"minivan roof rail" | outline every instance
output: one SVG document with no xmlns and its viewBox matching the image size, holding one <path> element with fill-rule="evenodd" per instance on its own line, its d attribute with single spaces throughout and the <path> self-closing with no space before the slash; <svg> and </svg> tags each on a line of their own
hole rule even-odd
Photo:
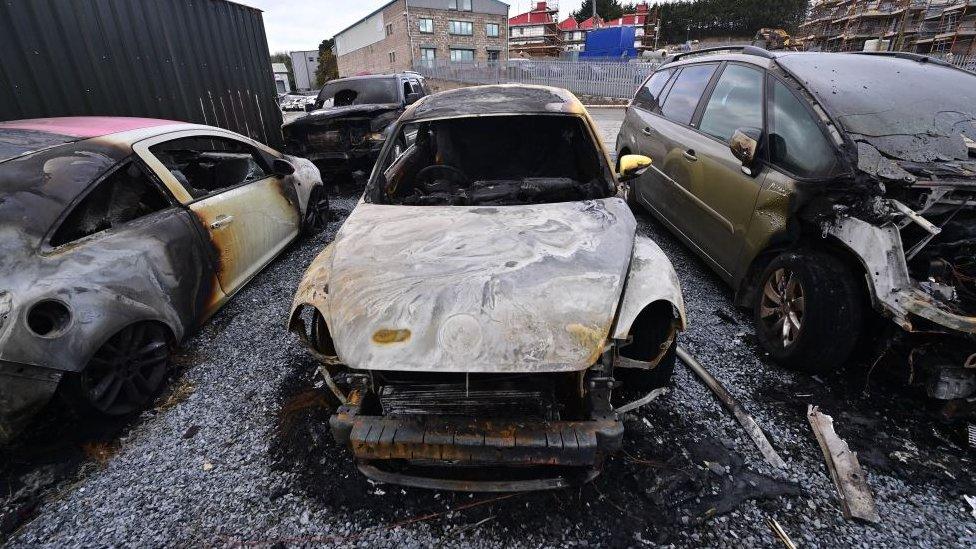
<svg viewBox="0 0 976 549">
<path fill-rule="evenodd" d="M 774 59 L 775 55 L 771 52 L 763 48 L 750 45 L 730 45 L 724 46 L 711 47 L 675 54 L 669 59 L 669 63 L 685 57 L 702 54 L 706 54 L 724 51 L 735 52 L 747 55 L 753 55 L 769 59 Z"/>
</svg>

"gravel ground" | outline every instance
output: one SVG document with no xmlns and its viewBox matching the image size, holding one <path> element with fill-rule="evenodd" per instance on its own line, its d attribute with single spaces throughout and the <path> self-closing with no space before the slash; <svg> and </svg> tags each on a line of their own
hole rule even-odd
<svg viewBox="0 0 976 549">
<path fill-rule="evenodd" d="M 777 368 L 759 351 L 748 314 L 733 307 L 730 292 L 698 259 L 646 215 L 641 214 L 638 231 L 654 238 L 670 256 L 683 284 L 690 328 L 681 341 L 750 411 L 789 465 L 785 473 L 770 467 L 728 413 L 685 367 L 677 367 L 673 392 L 628 416 L 625 451 L 608 463 L 602 476 L 585 487 L 548 493 L 505 495 L 477 495 L 407 489 L 365 481 L 350 464 L 348 452 L 331 442 L 325 423 L 332 407 L 313 386 L 313 363 L 283 326 L 292 295 L 307 264 L 334 235 L 338 221 L 320 236 L 293 246 L 239 293 L 201 332 L 188 340 L 179 354 L 176 378 L 156 408 L 125 424 L 87 429 L 58 411 L 0 466 L 8 493 L 2 503 L 31 502 L 19 508 L 25 523 L 6 540 L 9 546 L 207 545 L 266 544 L 302 545 L 532 547 L 576 546 L 777 546 L 765 519 L 776 518 L 797 544 L 815 547 L 976 546 L 976 522 L 961 494 L 976 494 L 971 476 L 972 460 L 932 418 L 925 402 L 876 378 L 868 386 L 859 367 L 820 380 Z M 834 416 L 837 430 L 859 453 L 883 519 L 876 527 L 844 520 L 828 472 L 805 417 L 808 402 Z M 623 111 L 596 108 L 593 113 L 610 148 Z M 332 201 L 340 222 L 356 202 L 347 195 Z"/>
</svg>

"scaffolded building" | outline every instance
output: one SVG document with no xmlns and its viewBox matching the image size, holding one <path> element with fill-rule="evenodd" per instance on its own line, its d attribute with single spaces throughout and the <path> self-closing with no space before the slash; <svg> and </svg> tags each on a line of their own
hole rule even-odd
<svg viewBox="0 0 976 549">
<path fill-rule="evenodd" d="M 558 20 L 558 6 L 550 5 L 544 1 L 540 1 L 528 12 L 517 15 L 509 19 L 509 58 L 530 57 L 558 57 L 563 50 L 564 46 Z"/>
<path fill-rule="evenodd" d="M 869 41 L 882 49 L 940 55 L 965 56 L 976 54 L 976 0 L 820 0 L 813 3 L 806 19 L 799 29 L 808 50 L 831 51 L 861 51 Z"/>
</svg>

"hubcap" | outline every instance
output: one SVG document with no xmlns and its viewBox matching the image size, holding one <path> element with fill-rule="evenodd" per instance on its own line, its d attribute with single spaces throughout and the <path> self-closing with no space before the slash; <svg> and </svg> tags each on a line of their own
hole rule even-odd
<svg viewBox="0 0 976 549">
<path fill-rule="evenodd" d="M 137 410 L 153 396 L 161 384 L 168 365 L 169 347 L 164 329 L 158 325 L 143 323 L 127 327 L 113 337 L 96 352 L 84 373 L 85 386 L 90 404 L 101 412 L 110 415 L 123 415 Z"/>
<path fill-rule="evenodd" d="M 802 286 L 793 272 L 785 268 L 778 268 L 767 280 L 764 286 L 760 306 L 760 316 L 765 329 L 775 338 L 779 338 L 785 349 L 795 342 L 801 330 L 804 316 L 804 298 Z"/>
</svg>

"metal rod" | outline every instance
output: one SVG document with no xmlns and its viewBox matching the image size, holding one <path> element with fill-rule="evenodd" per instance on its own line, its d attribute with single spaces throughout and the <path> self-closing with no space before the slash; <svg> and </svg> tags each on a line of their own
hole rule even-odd
<svg viewBox="0 0 976 549">
<path fill-rule="evenodd" d="M 778 454 L 753 418 L 749 415 L 740 403 L 692 356 L 680 345 L 677 349 L 677 355 L 705 384 L 734 416 L 765 457 L 766 461 L 775 467 L 782 469 L 786 468 L 786 463 Z"/>
</svg>

